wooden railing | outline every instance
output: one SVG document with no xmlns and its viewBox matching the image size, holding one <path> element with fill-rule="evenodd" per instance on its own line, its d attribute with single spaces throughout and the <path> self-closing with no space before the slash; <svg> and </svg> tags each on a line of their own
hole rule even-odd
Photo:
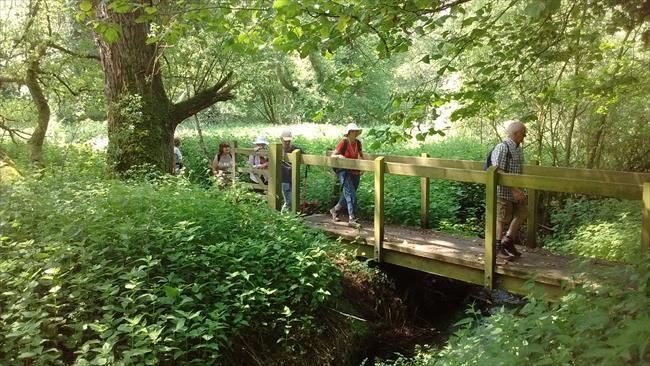
<svg viewBox="0 0 650 366">
<path fill-rule="evenodd" d="M 359 160 L 336 158 L 325 155 L 303 155 L 298 150 L 284 155 L 281 144 L 271 144 L 269 151 L 269 171 L 268 197 L 270 208 L 280 209 L 281 189 L 281 173 L 280 164 L 282 160 L 290 162 L 292 166 L 292 211 L 297 214 L 299 205 L 300 171 L 301 165 L 351 169 L 374 173 L 374 254 L 376 260 L 381 261 L 383 256 L 384 228 L 384 178 L 386 174 L 421 177 L 421 224 L 424 228 L 428 227 L 429 193 L 429 179 L 440 179 L 481 184 L 486 186 L 485 240 L 484 245 L 485 264 L 484 273 L 484 285 L 490 288 L 494 285 L 497 185 L 526 188 L 528 192 L 528 243 L 536 243 L 535 230 L 538 191 L 548 191 L 611 197 L 642 201 L 642 222 L 641 249 L 645 256 L 650 250 L 650 173 L 639 173 L 569 168 L 547 167 L 535 165 L 524 165 L 524 174 L 518 175 L 497 172 L 494 166 L 483 172 L 483 162 L 430 158 L 423 154 L 419 157 L 413 156 L 382 156 L 370 155 L 371 160 Z M 234 148 L 234 152 L 242 154 L 253 154 L 253 149 Z"/>
</svg>

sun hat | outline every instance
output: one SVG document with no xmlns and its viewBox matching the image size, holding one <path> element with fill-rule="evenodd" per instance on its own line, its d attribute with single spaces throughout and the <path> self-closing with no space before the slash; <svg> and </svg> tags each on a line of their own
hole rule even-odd
<svg viewBox="0 0 650 366">
<path fill-rule="evenodd" d="M 291 141 L 292 139 L 292 135 L 291 131 L 287 130 L 283 130 L 285 131 L 282 131 L 281 136 L 280 136 L 283 141 Z"/>
<path fill-rule="evenodd" d="M 255 144 L 262 144 L 267 145 L 269 144 L 265 137 L 260 135 L 261 136 L 257 136 L 256 140 L 252 143 Z"/>
<path fill-rule="evenodd" d="M 346 133 L 343 135 L 346 136 L 351 131 L 359 131 L 361 134 L 362 130 L 356 123 L 349 123 L 346 128 Z"/>
</svg>

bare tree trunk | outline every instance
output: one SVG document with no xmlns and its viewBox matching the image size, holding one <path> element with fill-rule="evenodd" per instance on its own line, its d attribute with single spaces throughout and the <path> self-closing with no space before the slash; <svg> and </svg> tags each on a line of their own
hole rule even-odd
<svg viewBox="0 0 650 366">
<path fill-rule="evenodd" d="M 202 134 L 202 130 L 200 122 L 198 115 L 194 115 L 195 123 L 195 125 L 199 139 L 199 146 L 207 161 L 211 163 L 212 157 L 207 148 L 205 144 L 204 139 Z"/>
</svg>

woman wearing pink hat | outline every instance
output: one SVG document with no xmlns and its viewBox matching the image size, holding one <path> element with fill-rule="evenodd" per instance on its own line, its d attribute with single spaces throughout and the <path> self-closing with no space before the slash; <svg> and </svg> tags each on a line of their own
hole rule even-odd
<svg viewBox="0 0 650 366">
<path fill-rule="evenodd" d="M 361 172 L 358 170 L 340 169 L 336 169 L 336 173 L 341 184 L 342 188 L 342 194 L 338 202 L 330 211 L 334 221 L 339 221 L 338 213 L 346 204 L 349 215 L 349 225 L 354 226 L 358 225 L 355 209 L 356 205 L 356 192 L 359 185 Z M 349 123 L 346 128 L 345 138 L 338 143 L 335 150 L 332 154 L 332 157 L 346 158 L 351 159 L 363 159 L 362 144 L 357 138 L 362 133 L 362 129 L 355 123 Z"/>
</svg>

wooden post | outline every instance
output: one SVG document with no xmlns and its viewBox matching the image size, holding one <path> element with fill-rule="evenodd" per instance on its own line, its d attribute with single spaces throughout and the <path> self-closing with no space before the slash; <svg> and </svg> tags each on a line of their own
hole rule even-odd
<svg viewBox="0 0 650 366">
<path fill-rule="evenodd" d="M 429 206 L 430 178 L 426 177 L 421 177 L 421 199 L 420 214 L 421 228 L 425 229 L 429 229 Z M 429 154 L 425 153 L 422 153 L 421 156 L 427 158 Z"/>
<path fill-rule="evenodd" d="M 234 186 L 236 184 L 237 176 L 237 160 L 236 156 L 237 142 L 236 140 L 233 140 L 230 145 L 231 146 L 232 164 L 232 169 L 231 184 Z"/>
<path fill-rule="evenodd" d="M 484 264 L 484 286 L 491 290 L 494 285 L 494 271 L 496 264 L 496 227 L 497 205 L 497 174 L 496 167 L 492 166 L 486 172 L 486 192 L 485 207 L 486 207 L 485 220 Z"/>
<path fill-rule="evenodd" d="M 301 154 L 300 150 L 296 149 L 290 154 L 290 158 L 292 166 L 292 175 L 291 180 L 292 184 L 291 189 L 291 212 L 295 214 L 298 212 L 299 203 L 300 195 L 300 172 Z"/>
<path fill-rule="evenodd" d="M 281 187 L 281 165 L 283 153 L 282 145 L 278 143 L 272 143 L 269 152 L 269 166 L 268 170 L 269 176 L 267 197 L 268 199 L 269 207 L 275 210 L 279 210 L 281 207 L 281 194 L 282 196 Z"/>
<path fill-rule="evenodd" d="M 647 255 L 650 251 L 650 182 L 645 182 L 643 185 L 643 195 L 642 232 L 642 244 L 641 242 L 642 250 L 642 255 Z"/>
<path fill-rule="evenodd" d="M 526 246 L 530 248 L 535 248 L 537 245 L 536 239 L 537 217 L 538 208 L 537 210 L 538 194 L 537 190 L 533 189 L 527 189 L 528 196 L 527 207 L 528 212 L 527 217 L 527 222 L 526 226 L 527 230 Z M 539 161 L 536 160 L 532 162 L 532 165 L 539 165 Z"/>
<path fill-rule="evenodd" d="M 374 182 L 374 201 L 375 205 L 374 210 L 374 237 L 375 245 L 374 250 L 375 260 L 379 262 L 383 260 L 384 223 L 384 184 L 385 164 L 384 157 L 378 157 L 375 159 Z"/>
</svg>

